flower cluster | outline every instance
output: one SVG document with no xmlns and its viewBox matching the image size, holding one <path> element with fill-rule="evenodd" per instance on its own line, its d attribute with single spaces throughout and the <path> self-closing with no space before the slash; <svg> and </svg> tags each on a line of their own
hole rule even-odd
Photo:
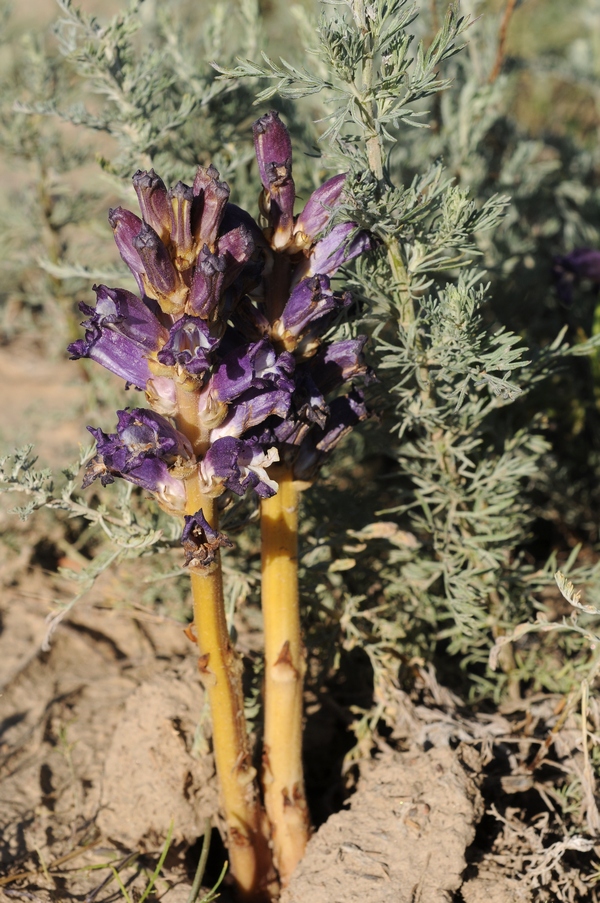
<svg viewBox="0 0 600 903">
<path fill-rule="evenodd" d="M 255 147 L 263 189 L 260 202 L 262 226 L 229 199 L 230 190 L 213 167 L 199 168 L 191 188 L 181 182 L 169 190 L 154 171 L 136 173 L 133 179 L 142 217 L 120 207 L 110 211 L 109 219 L 120 254 L 136 280 L 140 295 L 96 285 L 96 307 L 81 304 L 86 336 L 68 347 L 72 358 L 90 357 L 144 393 L 151 410 L 135 408 L 118 412 L 117 432 L 108 435 L 90 426 L 98 451 L 85 476 L 86 486 L 98 477 L 105 484 L 120 476 L 153 493 L 161 505 L 172 514 L 183 514 L 186 508 L 186 484 L 191 479 L 198 480 L 201 494 L 212 499 L 229 490 L 242 495 L 250 487 L 262 498 L 275 494 L 278 485 L 267 473 L 270 464 L 280 460 L 300 480 L 311 480 L 325 457 L 349 429 L 367 415 L 362 393 L 355 386 L 346 396 L 338 393 L 345 382 L 372 377 L 363 359 L 364 337 L 334 342 L 322 341 L 334 318 L 352 302 L 348 293 L 334 291 L 329 280 L 340 266 L 370 248 L 371 238 L 349 221 L 328 228 L 344 187 L 344 174 L 332 177 L 311 195 L 299 216 L 294 216 L 295 189 L 292 174 L 292 153 L 289 133 L 274 111 L 254 123 Z M 205 521 L 187 521 L 186 543 L 205 530 Z"/>
</svg>

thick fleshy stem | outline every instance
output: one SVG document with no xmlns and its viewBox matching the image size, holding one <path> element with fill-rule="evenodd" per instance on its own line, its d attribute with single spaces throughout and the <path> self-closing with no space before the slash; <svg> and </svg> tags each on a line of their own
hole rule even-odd
<svg viewBox="0 0 600 903">
<path fill-rule="evenodd" d="M 220 557 L 205 573 L 191 572 L 194 612 L 194 623 L 199 655 L 199 666 L 208 697 L 212 720 L 214 756 L 228 838 L 228 855 L 239 898 L 246 903 L 269 903 L 276 895 L 267 821 L 258 797 L 245 720 L 242 684 L 242 664 L 230 641 L 224 606 Z M 186 481 L 186 511 L 191 515 L 202 509 L 206 519 L 216 531 L 218 517 L 215 500 L 204 496 L 195 475 Z"/>
<path fill-rule="evenodd" d="M 271 824 L 274 859 L 284 888 L 303 854 L 310 835 L 310 821 L 305 797 L 302 758 L 303 686 L 305 659 L 300 630 L 298 576 L 298 493 L 291 471 L 285 468 L 273 469 L 273 475 L 279 484 L 277 495 L 261 501 L 262 559 L 262 603 L 264 623 L 265 658 L 265 718 L 262 777 L 266 811 Z"/>
</svg>

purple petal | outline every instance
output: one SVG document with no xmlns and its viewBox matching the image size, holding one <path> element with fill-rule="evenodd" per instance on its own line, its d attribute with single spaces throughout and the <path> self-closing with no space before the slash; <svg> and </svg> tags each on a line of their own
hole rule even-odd
<svg viewBox="0 0 600 903">
<path fill-rule="evenodd" d="M 287 302 L 280 319 L 273 326 L 274 335 L 281 340 L 286 348 L 295 348 L 299 337 L 312 322 L 318 320 L 331 313 L 336 312 L 351 303 L 351 297 L 348 292 L 344 294 L 334 293 L 330 290 L 330 282 L 327 276 L 317 275 L 300 281 L 293 290 Z M 327 328 L 325 324 L 323 331 Z"/>
<path fill-rule="evenodd" d="M 211 365 L 211 351 L 219 344 L 219 338 L 211 334 L 209 325 L 206 320 L 186 315 L 175 322 L 170 331 L 168 340 L 157 356 L 159 362 L 168 366 L 177 366 L 196 376 L 208 370 Z"/>
<path fill-rule="evenodd" d="M 169 464 L 180 464 L 193 458 L 189 441 L 159 414 L 142 409 L 118 411 L 117 433 L 105 434 L 102 430 L 88 427 L 97 442 L 97 455 L 88 468 L 83 483 L 84 488 L 98 477 L 105 486 L 119 476 L 156 494 L 160 503 L 173 512 L 182 512 L 185 505 L 185 487 L 183 481 L 173 476 L 169 470 Z"/>
<path fill-rule="evenodd" d="M 177 459 L 188 459 L 192 457 L 192 450 L 188 439 L 171 424 L 167 419 L 152 411 L 144 409 L 135 408 L 117 411 L 118 421 L 116 434 L 127 447 L 131 454 L 143 457 L 150 456 L 156 456 L 168 460 L 171 464 Z"/>
<path fill-rule="evenodd" d="M 202 508 L 193 515 L 184 515 L 185 523 L 181 538 L 181 542 L 185 553 L 185 566 L 193 570 L 203 570 L 209 567 L 217 558 L 219 547 L 232 547 L 233 543 L 223 534 L 213 529 L 204 516 Z"/>
<path fill-rule="evenodd" d="M 260 497 L 266 498 L 275 494 L 278 488 L 276 483 L 267 476 L 266 468 L 279 459 L 274 448 L 266 452 L 255 440 L 245 441 L 231 437 L 223 437 L 213 443 L 201 464 L 201 472 L 210 494 L 219 494 L 226 488 L 242 496 L 248 488 L 254 489 Z"/>
<path fill-rule="evenodd" d="M 340 200 L 347 174 L 343 173 L 328 180 L 311 194 L 303 210 L 298 216 L 294 230 L 295 234 L 301 233 L 313 242 L 315 238 L 328 224 L 331 218 L 333 210 Z"/>
<path fill-rule="evenodd" d="M 289 244 L 293 230 L 293 212 L 295 197 L 295 188 L 292 176 L 292 148 L 289 134 L 276 112 L 272 111 L 256 121 L 253 126 L 255 149 L 261 179 L 265 192 L 265 212 L 273 231 L 272 244 L 274 248 L 283 249 Z"/>
<path fill-rule="evenodd" d="M 294 477 L 299 480 L 312 480 L 320 466 L 324 463 L 327 456 L 351 430 L 357 423 L 367 418 L 368 414 L 362 393 L 354 389 L 349 395 L 336 398 L 330 405 L 330 414 L 325 428 L 312 430 L 300 447 L 293 469 Z"/>
<path fill-rule="evenodd" d="M 307 277 L 316 274 L 332 275 L 342 266 L 361 254 L 371 249 L 373 245 L 371 237 L 364 231 L 355 232 L 357 227 L 355 223 L 340 223 L 332 229 L 330 233 L 316 244 L 310 256 L 299 264 L 294 273 L 294 284 Z M 354 233 L 354 238 L 349 237 Z"/>
<path fill-rule="evenodd" d="M 123 260 L 131 271 L 136 280 L 141 293 L 145 293 L 143 278 L 145 271 L 142 260 L 134 244 L 134 240 L 142 228 L 142 220 L 131 212 L 121 207 L 117 207 L 109 210 L 108 218 L 113 232 L 116 245 Z"/>
<path fill-rule="evenodd" d="M 367 365 L 362 354 L 363 349 L 367 340 L 365 336 L 360 336 L 355 339 L 342 340 L 320 348 L 316 355 L 310 361 L 311 372 L 316 384 L 324 395 L 329 393 L 347 381 L 359 377 L 365 377 L 367 382 L 374 380 L 374 373 Z"/>
<path fill-rule="evenodd" d="M 271 416 L 276 416 L 283 419 L 287 416 L 291 403 L 290 393 L 282 389 L 250 389 L 232 403 L 226 418 L 219 426 L 211 430 L 211 440 L 215 441 L 220 438 L 228 436 L 239 437 L 247 430 L 258 425 Z"/>
<path fill-rule="evenodd" d="M 143 220 L 153 228 L 164 243 L 168 243 L 171 230 L 171 209 L 166 186 L 152 168 L 149 172 L 138 170 L 134 175 L 132 180 L 139 202 Z M 136 234 L 140 233 L 141 224 Z"/>
<path fill-rule="evenodd" d="M 267 338 L 256 343 L 236 348 L 225 356 L 222 362 L 215 370 L 209 382 L 208 391 L 215 400 L 227 403 L 238 397 L 251 388 L 279 388 L 292 392 L 295 382 L 290 378 L 294 368 L 294 357 L 285 351 L 278 356 Z"/>
<path fill-rule="evenodd" d="M 137 387 L 144 388 L 151 375 L 147 359 L 168 337 L 167 331 L 143 302 L 130 292 L 120 289 L 110 289 L 103 285 L 95 287 L 97 302 L 95 309 L 81 303 L 80 310 L 90 318 L 82 323 L 86 328 L 85 338 L 72 343 L 68 349 L 73 359 L 88 357 Z"/>
</svg>

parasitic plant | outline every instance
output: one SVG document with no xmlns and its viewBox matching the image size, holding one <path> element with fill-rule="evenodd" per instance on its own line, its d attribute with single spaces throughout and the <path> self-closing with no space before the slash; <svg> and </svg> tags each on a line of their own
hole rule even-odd
<svg viewBox="0 0 600 903">
<path fill-rule="evenodd" d="M 149 407 L 120 410 L 115 434 L 89 427 L 98 447 L 84 478 L 84 486 L 99 478 L 104 486 L 121 477 L 149 492 L 167 513 L 185 520 L 181 539 L 191 580 L 199 665 L 212 713 L 214 752 L 226 825 L 231 870 L 242 900 L 268 900 L 287 884 L 311 833 L 302 772 L 302 711 L 304 656 L 300 627 L 297 567 L 298 491 L 312 481 L 326 456 L 352 427 L 368 415 L 361 390 L 353 386 L 341 395 L 343 385 L 372 378 L 362 355 L 365 337 L 331 342 L 324 337 L 339 314 L 351 304 L 350 294 L 333 290 L 329 279 L 342 265 L 370 248 L 371 239 L 352 222 L 331 223 L 344 188 L 345 175 L 334 176 L 312 194 L 301 213 L 294 217 L 295 190 L 291 170 L 292 151 L 289 133 L 275 112 L 267 113 L 253 125 L 262 188 L 260 226 L 251 215 L 229 201 L 230 191 L 214 167 L 199 168 L 192 187 L 180 182 L 169 190 L 154 171 L 136 173 L 133 180 L 142 216 L 119 207 L 108 214 L 116 245 L 138 284 L 139 294 L 96 285 L 96 307 L 83 304 L 85 337 L 69 345 L 72 358 L 90 357 L 144 393 Z M 244 717 L 241 662 L 230 640 L 224 609 L 220 549 L 232 544 L 219 530 L 219 512 L 230 493 L 241 495 L 252 489 L 261 500 L 264 633 L 265 637 L 265 725 L 262 764 L 262 802 Z"/>
</svg>

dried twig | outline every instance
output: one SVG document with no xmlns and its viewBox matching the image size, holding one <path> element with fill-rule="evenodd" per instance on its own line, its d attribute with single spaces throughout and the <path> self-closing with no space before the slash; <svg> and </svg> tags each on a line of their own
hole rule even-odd
<svg viewBox="0 0 600 903">
<path fill-rule="evenodd" d="M 517 0 L 507 0 L 507 1 L 500 27 L 497 52 L 495 62 L 488 80 L 490 84 L 494 83 L 501 72 L 504 61 L 508 27 L 512 16 L 517 4 Z"/>
</svg>

